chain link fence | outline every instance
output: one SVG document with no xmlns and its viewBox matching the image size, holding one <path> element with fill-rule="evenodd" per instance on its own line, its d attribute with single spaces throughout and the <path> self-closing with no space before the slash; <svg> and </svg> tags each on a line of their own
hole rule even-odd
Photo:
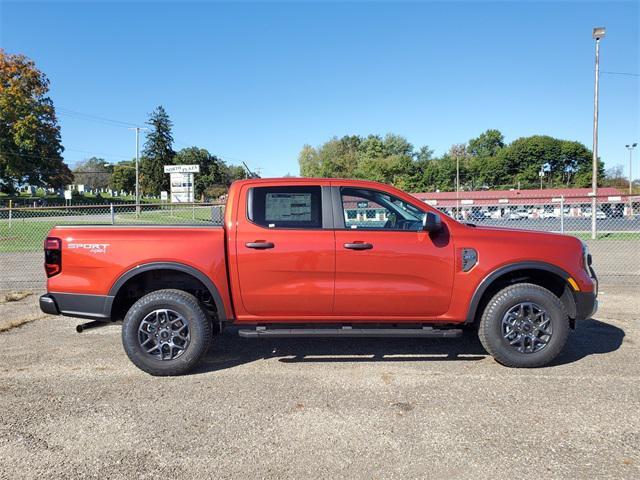
<svg viewBox="0 0 640 480">
<path fill-rule="evenodd" d="M 593 213 L 593 199 L 574 199 L 562 197 L 552 198 L 546 197 L 518 198 L 517 202 L 503 203 L 494 200 L 476 199 L 470 204 L 468 199 L 446 202 L 451 205 L 433 205 L 443 212 L 462 221 L 482 226 L 498 227 L 560 233 L 577 237 L 586 243 L 593 257 L 594 267 L 602 284 L 640 285 L 640 256 L 635 254 L 640 250 L 640 197 L 609 196 L 596 198 L 596 207 Z M 592 218 L 595 213 L 596 235 L 592 238 Z"/>
<path fill-rule="evenodd" d="M 533 198 L 518 198 L 518 202 L 503 203 L 499 200 L 469 199 L 441 202 L 434 206 L 450 216 L 476 225 L 563 233 L 575 236 L 586 242 L 592 254 L 596 271 L 603 284 L 640 285 L 640 217 L 640 197 L 597 197 L 595 211 L 597 234 L 595 239 L 591 239 L 592 203 L 584 199 L 537 197 Z M 12 208 L 0 208 L 0 291 L 25 290 L 40 291 L 46 286 L 43 268 L 43 240 L 54 225 L 107 224 L 117 225 L 136 224 L 187 224 L 222 225 L 224 204 L 161 204 Z M 376 215 L 375 209 L 358 206 L 350 215 L 365 219 Z"/>
<path fill-rule="evenodd" d="M 0 208 L 0 292 L 13 291 L 35 291 L 44 290 L 46 281 L 43 266 L 43 242 L 49 231 L 56 225 L 91 225 L 164 224 L 168 226 L 174 224 L 223 225 L 224 204 L 214 203 L 194 203 L 192 204 L 160 204 L 80 206 L 69 206 L 21 208 Z"/>
</svg>

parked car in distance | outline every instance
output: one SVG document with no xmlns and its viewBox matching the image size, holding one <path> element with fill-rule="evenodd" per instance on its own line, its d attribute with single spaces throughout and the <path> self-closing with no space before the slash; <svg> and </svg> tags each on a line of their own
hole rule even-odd
<svg viewBox="0 0 640 480">
<path fill-rule="evenodd" d="M 539 218 L 546 219 L 553 218 L 557 218 L 560 216 L 554 211 L 545 210 L 539 213 Z"/>
<path fill-rule="evenodd" d="M 488 218 L 485 212 L 483 211 L 477 210 L 473 210 L 471 211 L 470 211 L 467 218 L 469 221 L 476 222 L 481 222 L 487 219 Z"/>
<path fill-rule="evenodd" d="M 40 297 L 40 308 L 47 313 L 90 319 L 99 324 L 122 320 L 122 341 L 125 352 L 136 366 L 153 375 L 178 375 L 192 370 L 207 352 L 214 337 L 233 324 L 241 338 L 303 337 L 403 337 L 448 338 L 462 335 L 464 327 L 475 327 L 484 348 L 501 364 L 512 367 L 538 367 L 550 364 L 563 348 L 571 327 L 592 315 L 597 306 L 597 282 L 585 244 L 573 236 L 485 227 L 459 223 L 410 195 L 388 185 L 358 180 L 289 178 L 285 179 L 248 179 L 231 184 L 222 225 L 170 225 L 58 226 L 52 229 L 44 244 L 48 292 Z"/>
<path fill-rule="evenodd" d="M 597 209 L 596 212 L 596 219 L 604 219 L 608 218 L 604 211 Z M 592 214 L 592 213 L 591 209 L 586 209 L 582 212 L 582 216 L 591 218 Z"/>
</svg>

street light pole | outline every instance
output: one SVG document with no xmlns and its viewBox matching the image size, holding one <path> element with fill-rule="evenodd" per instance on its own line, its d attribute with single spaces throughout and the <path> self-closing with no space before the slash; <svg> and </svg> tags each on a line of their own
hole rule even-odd
<svg viewBox="0 0 640 480">
<path fill-rule="evenodd" d="M 539 172 L 540 184 L 540 190 L 544 189 L 543 188 L 543 178 L 545 174 L 543 166 L 541 166 L 541 168 Z"/>
<path fill-rule="evenodd" d="M 599 105 L 599 58 L 600 40 L 605 37 L 606 29 L 603 27 L 595 27 L 592 32 L 592 36 L 595 40 L 595 76 L 594 99 L 593 135 L 593 148 L 592 171 L 592 209 L 591 213 L 592 217 L 591 234 L 591 239 L 596 239 L 597 235 L 596 225 L 597 189 L 598 159 L 598 127 Z"/>
<path fill-rule="evenodd" d="M 632 195 L 632 181 L 633 183 L 632 176 L 632 155 L 633 149 L 637 146 L 637 143 L 629 144 L 625 145 L 625 146 L 629 151 L 629 195 Z"/>
</svg>

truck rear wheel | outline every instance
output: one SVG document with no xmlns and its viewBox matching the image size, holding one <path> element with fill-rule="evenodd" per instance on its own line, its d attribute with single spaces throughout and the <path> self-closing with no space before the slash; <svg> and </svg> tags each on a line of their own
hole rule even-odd
<svg viewBox="0 0 640 480">
<path fill-rule="evenodd" d="M 528 368 L 545 366 L 552 362 L 561 351 L 567 340 L 569 329 L 569 319 L 562 303 L 551 291 L 534 284 L 522 283 L 509 286 L 501 290 L 488 302 L 481 318 L 478 332 L 481 343 L 497 362 L 510 367 Z"/>
<path fill-rule="evenodd" d="M 206 352 L 212 339 L 212 324 L 193 295 L 180 290 L 162 289 L 148 294 L 141 298 L 130 308 L 125 317 L 122 330 L 122 343 L 129 358 L 140 369 L 154 376 L 167 376 L 180 375 L 188 372 L 197 364 Z"/>
</svg>

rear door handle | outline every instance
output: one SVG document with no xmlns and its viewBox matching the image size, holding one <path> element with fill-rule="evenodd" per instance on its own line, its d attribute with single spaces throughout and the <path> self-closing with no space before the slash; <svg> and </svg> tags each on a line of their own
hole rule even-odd
<svg viewBox="0 0 640 480">
<path fill-rule="evenodd" d="M 270 242 L 249 242 L 245 244 L 247 248 L 258 249 L 270 249 L 275 247 L 274 243 Z"/>
<path fill-rule="evenodd" d="M 344 248 L 348 249 L 357 250 L 365 250 L 372 249 L 373 245 L 369 243 L 360 242 L 356 242 L 354 243 L 346 243 L 344 244 Z"/>
</svg>

